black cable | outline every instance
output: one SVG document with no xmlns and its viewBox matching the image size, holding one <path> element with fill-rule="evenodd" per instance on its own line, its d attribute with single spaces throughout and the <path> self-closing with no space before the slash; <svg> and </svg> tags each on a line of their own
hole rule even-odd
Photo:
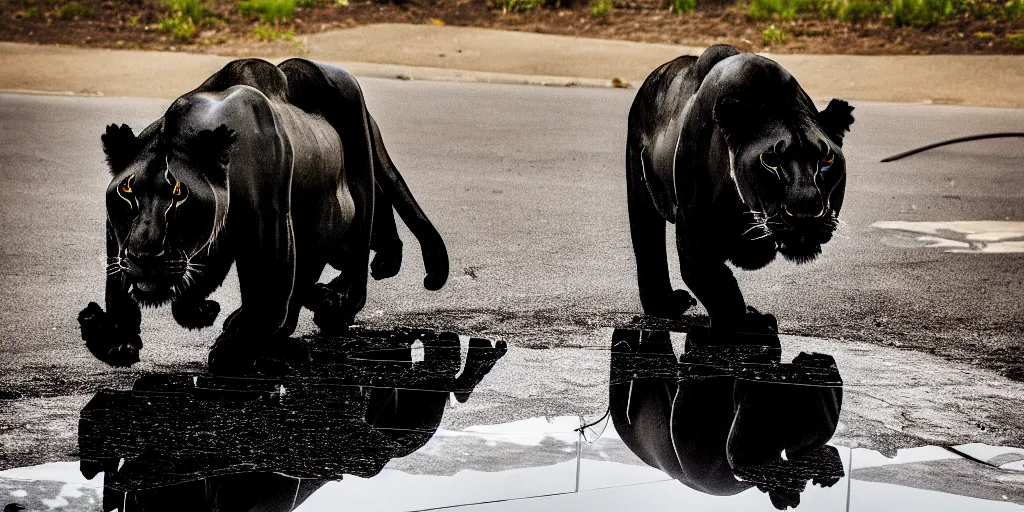
<svg viewBox="0 0 1024 512">
<path fill-rule="evenodd" d="M 976 135 L 951 139 L 926 145 L 887 157 L 881 160 L 883 163 L 897 160 L 931 149 L 942 146 L 963 142 L 993 138 L 1016 137 L 1024 138 L 1024 132 L 1003 132 L 999 133 L 995 133 Z"/>
</svg>

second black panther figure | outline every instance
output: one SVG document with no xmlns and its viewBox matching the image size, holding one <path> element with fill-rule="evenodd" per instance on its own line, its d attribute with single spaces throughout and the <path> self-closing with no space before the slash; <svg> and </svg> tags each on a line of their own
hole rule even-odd
<svg viewBox="0 0 1024 512">
<path fill-rule="evenodd" d="M 645 314 L 668 318 L 678 317 L 695 302 L 686 291 L 672 289 L 668 272 L 665 235 L 666 222 L 674 224 L 683 281 L 710 314 L 712 328 L 721 333 L 764 332 L 763 317 L 748 309 L 727 261 L 743 269 L 760 269 L 773 260 L 777 253 L 800 264 L 815 259 L 836 228 L 846 185 L 846 162 L 842 149 L 844 135 L 853 123 L 852 108 L 845 101 L 834 99 L 820 112 L 792 75 L 772 60 L 753 54 L 740 54 L 729 45 L 714 45 L 698 57 L 682 56 L 657 68 L 640 87 L 629 114 L 626 159 L 629 220 L 636 263 L 640 298 Z"/>
</svg>

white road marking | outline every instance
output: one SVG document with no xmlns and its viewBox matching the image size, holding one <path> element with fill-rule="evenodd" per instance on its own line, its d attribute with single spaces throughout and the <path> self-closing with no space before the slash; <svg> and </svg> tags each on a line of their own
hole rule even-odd
<svg viewBox="0 0 1024 512">
<path fill-rule="evenodd" d="M 1024 253 L 1024 221 L 959 221 L 935 222 L 881 221 L 871 225 L 875 228 L 922 234 L 915 239 L 925 243 L 924 247 L 945 249 L 946 252 L 961 253 Z"/>
</svg>

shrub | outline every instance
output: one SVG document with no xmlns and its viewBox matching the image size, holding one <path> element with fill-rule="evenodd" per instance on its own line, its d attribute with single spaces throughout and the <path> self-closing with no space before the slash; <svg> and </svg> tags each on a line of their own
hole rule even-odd
<svg viewBox="0 0 1024 512">
<path fill-rule="evenodd" d="M 196 26 L 192 19 L 187 17 L 178 16 L 170 18 L 167 18 L 160 21 L 159 26 L 161 31 L 169 33 L 176 39 L 183 42 L 190 42 L 196 35 L 198 31 Z"/>
<path fill-rule="evenodd" d="M 271 23 L 288 20 L 293 16 L 296 6 L 296 0 L 241 0 L 238 4 L 239 12 L 244 15 L 255 16 L 264 22 Z"/>
<path fill-rule="evenodd" d="M 926 27 L 931 26 L 955 13 L 951 0 L 892 0 L 891 9 L 893 23 L 898 26 L 905 26 Z"/>
<path fill-rule="evenodd" d="M 770 45 L 774 43 L 784 43 L 788 38 L 788 36 L 783 29 L 775 28 L 777 27 L 773 24 L 765 28 L 762 34 L 763 43 Z"/>
<path fill-rule="evenodd" d="M 1011 18 L 1024 19 L 1024 0 L 1010 0 L 1004 5 L 1006 17 Z"/>
<path fill-rule="evenodd" d="M 1007 41 L 1013 46 L 1019 48 L 1024 48 L 1024 33 L 1019 34 L 1013 34 L 1006 37 Z"/>
<path fill-rule="evenodd" d="M 612 9 L 612 0 L 594 0 L 591 7 L 592 14 L 595 16 L 605 16 L 609 15 Z"/>
<path fill-rule="evenodd" d="M 693 11 L 696 7 L 696 0 L 673 0 L 673 4 L 672 8 L 673 12 L 678 13 L 684 13 Z"/>
<path fill-rule="evenodd" d="M 853 22 L 858 22 L 874 18 L 883 13 L 885 8 L 884 4 L 876 0 L 849 0 L 838 8 L 838 17 L 844 21 Z"/>
<path fill-rule="evenodd" d="M 83 18 L 92 16 L 95 13 L 93 9 L 82 5 L 76 2 L 69 2 L 59 8 L 56 12 L 56 17 L 59 19 L 70 19 L 78 17 Z"/>
<path fill-rule="evenodd" d="M 202 6 L 202 0 L 166 0 L 165 4 L 171 12 L 173 16 L 191 19 L 194 24 L 200 24 L 204 16 L 205 11 Z"/>
</svg>

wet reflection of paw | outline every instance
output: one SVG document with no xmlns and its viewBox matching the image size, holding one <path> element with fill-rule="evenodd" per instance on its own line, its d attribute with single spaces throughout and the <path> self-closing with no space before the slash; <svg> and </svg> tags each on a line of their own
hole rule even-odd
<svg viewBox="0 0 1024 512">
<path fill-rule="evenodd" d="M 491 370 L 499 359 L 504 356 L 507 351 L 507 343 L 500 339 L 493 344 L 488 340 L 480 338 L 471 338 L 465 364 L 463 371 L 455 381 L 454 392 L 456 398 L 461 404 L 468 400 L 473 389 Z"/>
</svg>

